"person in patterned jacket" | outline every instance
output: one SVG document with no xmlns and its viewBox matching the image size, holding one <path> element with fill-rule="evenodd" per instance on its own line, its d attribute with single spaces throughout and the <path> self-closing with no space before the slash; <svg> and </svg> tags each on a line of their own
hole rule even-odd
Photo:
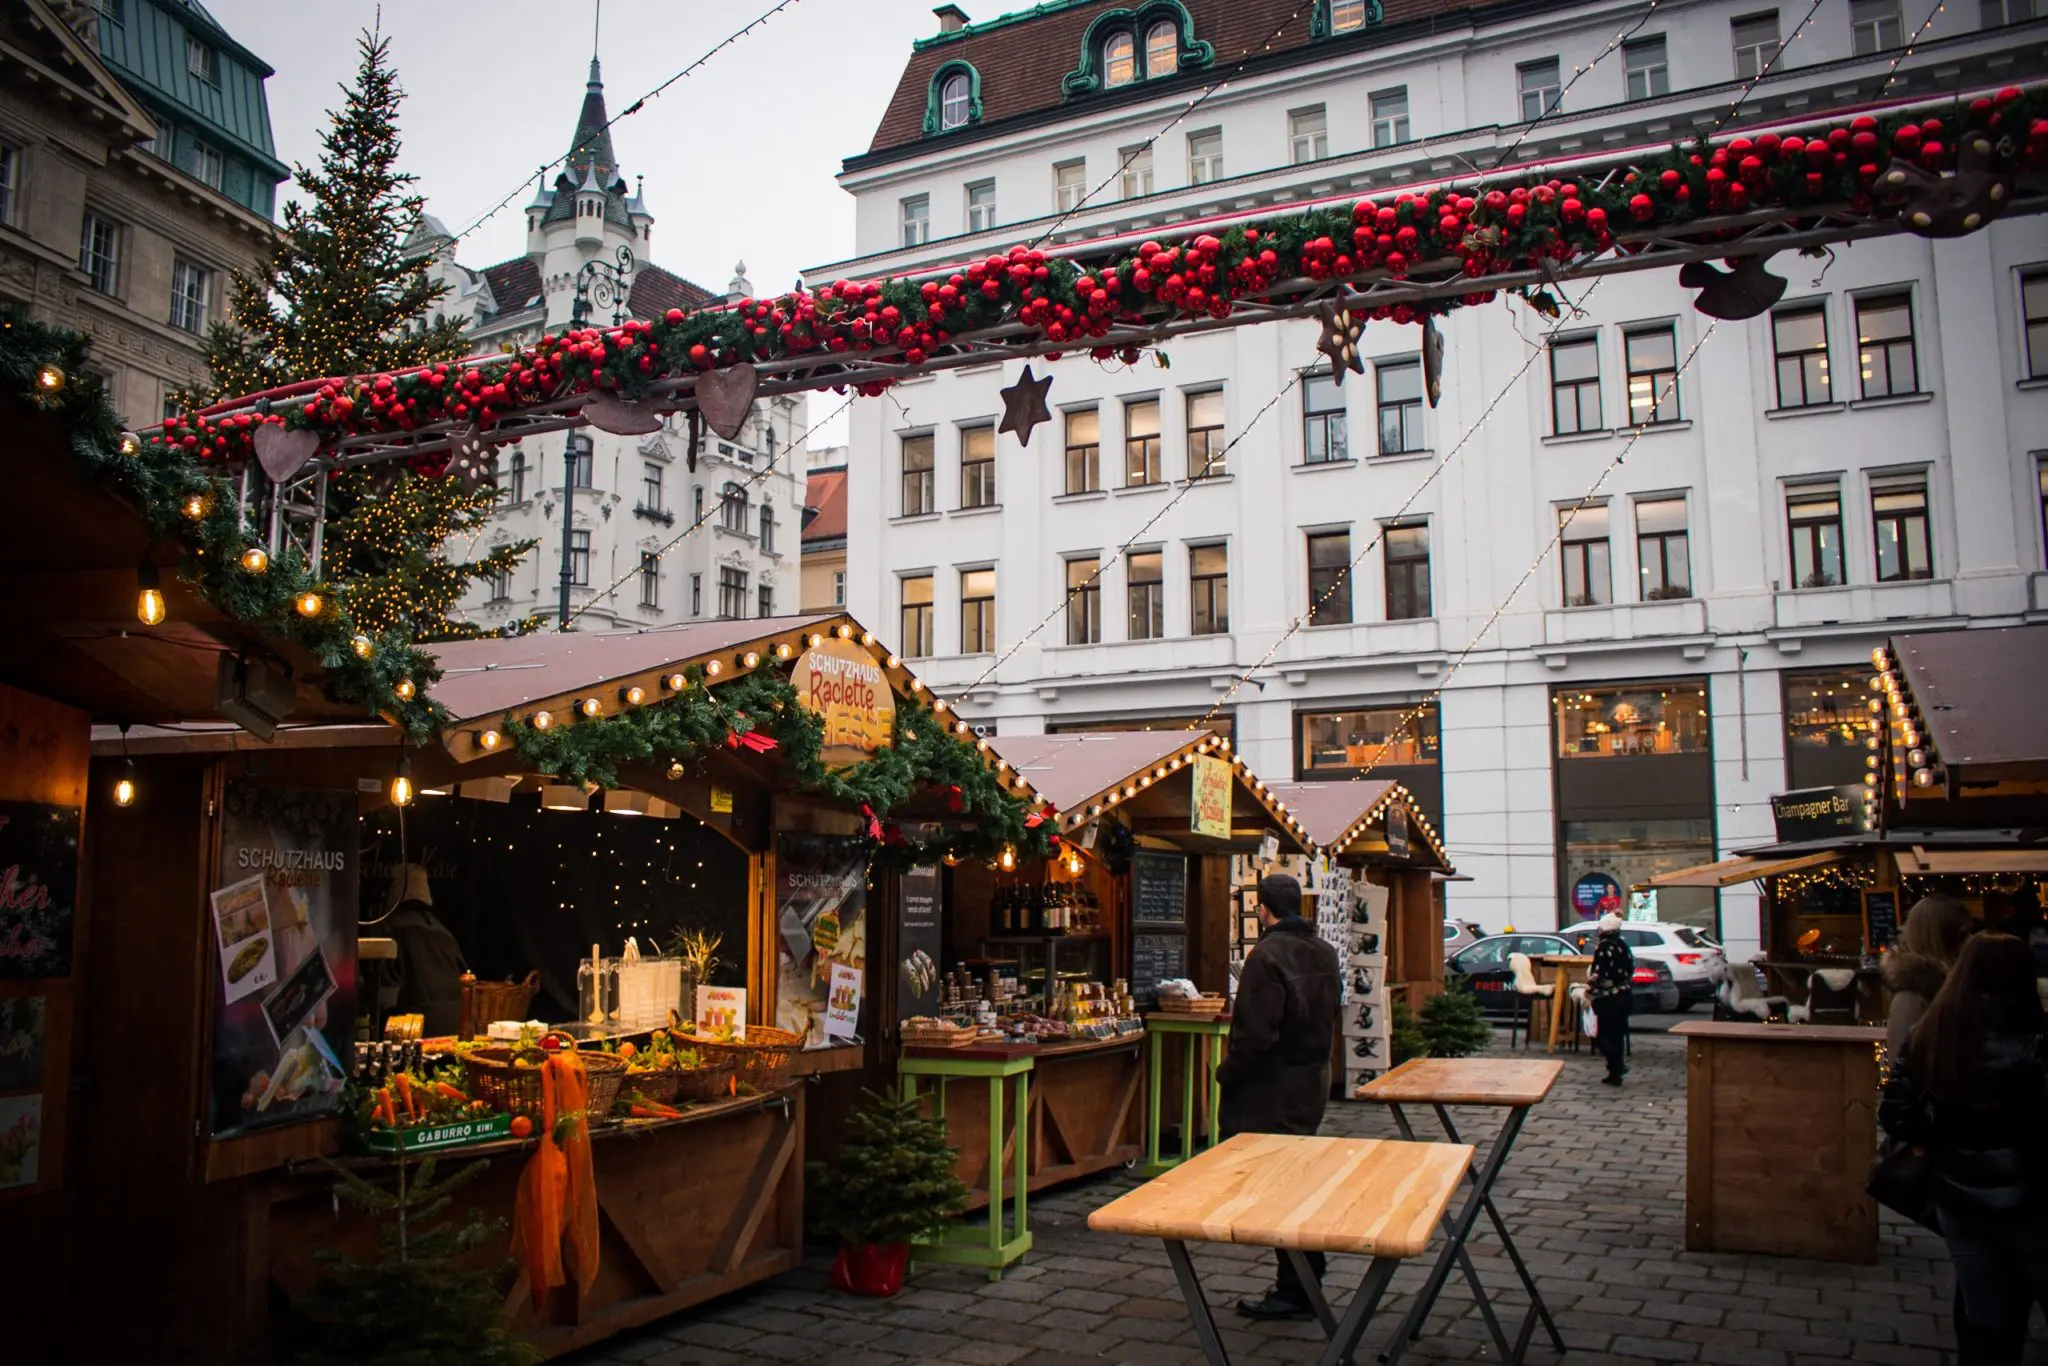
<svg viewBox="0 0 2048 1366">
<path fill-rule="evenodd" d="M 1608 1064 L 1604 1084 L 1620 1086 L 1627 1070 L 1624 1055 L 1631 1008 L 1634 959 L 1621 934 L 1622 921 L 1611 912 L 1600 919 L 1588 989 L 1596 1021 L 1596 1045 Z"/>
</svg>

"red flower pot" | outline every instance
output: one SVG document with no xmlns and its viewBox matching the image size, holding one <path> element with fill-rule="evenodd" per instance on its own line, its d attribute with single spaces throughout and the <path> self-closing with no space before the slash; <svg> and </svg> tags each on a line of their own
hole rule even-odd
<svg viewBox="0 0 2048 1366">
<path fill-rule="evenodd" d="M 832 1288 L 849 1293 L 873 1297 L 889 1297 L 901 1292 L 911 1251 L 908 1243 L 842 1245 L 831 1268 L 829 1283 Z"/>
</svg>

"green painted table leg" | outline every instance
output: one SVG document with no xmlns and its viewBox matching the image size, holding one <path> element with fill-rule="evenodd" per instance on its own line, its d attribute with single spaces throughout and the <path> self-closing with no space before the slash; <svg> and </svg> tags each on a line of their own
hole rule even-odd
<svg viewBox="0 0 2048 1366">
<path fill-rule="evenodd" d="M 1198 1085 L 1197 1054 L 1201 1036 L 1192 1033 L 1185 1036 L 1182 1119 L 1179 1157 L 1184 1161 L 1194 1156 L 1197 1148 L 1195 1124 L 1195 1097 Z"/>
<path fill-rule="evenodd" d="M 1161 1137 L 1161 1076 L 1163 1068 L 1163 1033 L 1153 1029 L 1149 1034 L 1149 1054 L 1147 1088 L 1146 1156 L 1142 1174 L 1149 1177 L 1163 1170 L 1160 1151 Z"/>
<path fill-rule="evenodd" d="M 1220 1143 L 1220 1114 L 1221 1090 L 1217 1075 L 1217 1068 L 1220 1064 L 1220 1037 L 1212 1034 L 1205 1037 L 1203 1043 L 1203 1054 L 1208 1093 L 1208 1141 L 1211 1148 Z"/>
<path fill-rule="evenodd" d="M 1000 1256 L 1005 1234 L 1005 1223 L 1003 1206 L 1005 1189 L 1003 1155 L 1004 1138 L 1003 1119 L 1004 1086 L 1002 1078 L 989 1078 L 990 1111 L 989 1116 L 990 1161 L 989 1166 L 988 1246 L 991 1263 L 988 1276 L 992 1280 L 999 1279 L 1001 1272 Z"/>
<path fill-rule="evenodd" d="M 1021 1072 L 1016 1075 L 1014 1159 L 1015 1169 L 1015 1237 L 1020 1240 L 1028 1236 L 1028 1163 L 1030 1148 L 1029 1094 L 1031 1073 Z M 1001 1278 L 1002 1268 L 1000 1264 L 989 1273 L 992 1280 Z"/>
</svg>

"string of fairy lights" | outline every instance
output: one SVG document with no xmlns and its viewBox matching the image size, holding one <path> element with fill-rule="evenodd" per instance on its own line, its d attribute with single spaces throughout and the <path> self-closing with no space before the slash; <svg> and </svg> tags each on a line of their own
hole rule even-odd
<svg viewBox="0 0 2048 1366">
<path fill-rule="evenodd" d="M 1914 46 L 1932 25 L 1937 16 L 1945 12 L 1945 0 L 1938 0 L 1924 18 L 1913 34 L 1896 53 L 1887 70 L 1886 77 L 1880 89 L 1881 94 L 1889 91 L 1896 78 L 1898 69 L 1902 62 L 1914 52 Z"/>
</svg>

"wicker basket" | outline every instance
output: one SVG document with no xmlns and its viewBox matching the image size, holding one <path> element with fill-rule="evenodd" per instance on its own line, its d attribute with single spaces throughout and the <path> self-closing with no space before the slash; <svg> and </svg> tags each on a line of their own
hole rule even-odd
<svg viewBox="0 0 2048 1366">
<path fill-rule="evenodd" d="M 979 1040 L 979 1031 L 972 1027 L 947 1028 L 926 1026 L 903 1026 L 900 1035 L 901 1043 L 907 1047 L 953 1048 L 970 1046 Z"/>
<path fill-rule="evenodd" d="M 473 1049 L 462 1057 L 470 1093 L 492 1109 L 515 1114 L 538 1115 L 543 1108 L 542 1068 L 516 1066 L 518 1050 L 510 1047 Z M 590 1109 L 596 1116 L 608 1115 L 616 1102 L 626 1076 L 626 1060 L 607 1054 L 579 1050 L 577 1055 L 589 1075 Z M 528 1059 L 543 1059 L 546 1055 L 537 1050 L 526 1053 Z"/>
<path fill-rule="evenodd" d="M 468 999 L 463 1014 L 474 1034 L 484 1034 L 491 1023 L 504 1020 L 525 1021 L 540 984 L 540 976 L 537 970 L 530 973 L 524 981 L 495 981 L 473 980 L 465 982 L 462 988 Z"/>
<path fill-rule="evenodd" d="M 731 1060 L 721 1057 L 716 1059 L 709 1058 L 702 1064 L 694 1068 L 671 1069 L 670 1074 L 674 1079 L 674 1098 L 679 1101 L 709 1102 L 727 1099 L 732 1094 L 734 1079 L 734 1068 Z"/>
<path fill-rule="evenodd" d="M 1222 1013 L 1228 1005 L 1228 998 L 1219 994 L 1206 994 L 1193 998 L 1162 993 L 1157 997 L 1157 1010 L 1162 1013 L 1197 1018 L 1214 1018 Z"/>
<path fill-rule="evenodd" d="M 690 1044 L 708 1060 L 728 1062 L 738 1081 L 765 1093 L 788 1083 L 792 1061 L 801 1048 L 801 1038 L 794 1033 L 768 1026 L 749 1025 L 746 1040 L 719 1041 L 699 1036 Z"/>
<path fill-rule="evenodd" d="M 676 1098 L 679 1070 L 671 1068 L 658 1068 L 649 1070 L 635 1071 L 628 1069 L 620 1092 L 636 1092 L 650 1100 L 663 1105 L 672 1104 Z"/>
</svg>

